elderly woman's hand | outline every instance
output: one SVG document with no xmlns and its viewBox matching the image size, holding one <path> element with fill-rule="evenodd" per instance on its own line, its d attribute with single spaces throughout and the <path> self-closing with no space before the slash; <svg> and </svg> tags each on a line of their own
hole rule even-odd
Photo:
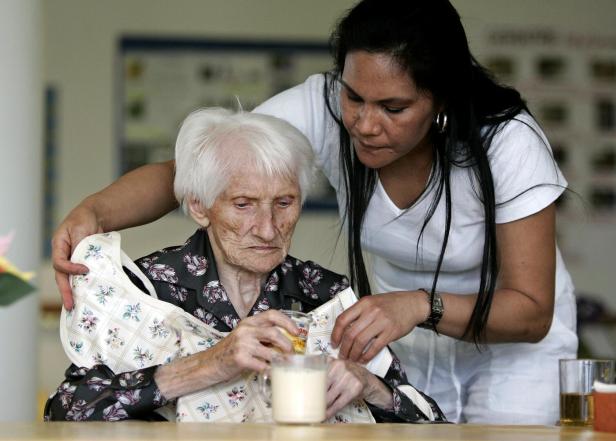
<svg viewBox="0 0 616 441">
<path fill-rule="evenodd" d="M 289 338 L 285 337 L 278 327 L 284 328 L 292 335 L 297 335 L 298 329 L 290 318 L 277 310 L 271 310 L 243 319 L 235 330 L 231 332 L 228 336 L 211 349 L 216 352 L 216 359 L 222 374 L 230 379 L 247 370 L 252 371 L 264 371 L 274 356 L 281 351 L 288 353 L 293 352 L 293 346 Z"/>
<path fill-rule="evenodd" d="M 210 349 L 176 360 L 169 364 L 161 366 L 156 371 L 155 380 L 163 396 L 168 399 L 173 399 L 232 379 L 246 371 L 261 371 L 267 368 L 269 363 L 279 351 L 290 353 L 294 350 L 291 342 L 277 327 L 283 328 L 292 335 L 297 335 L 298 330 L 291 319 L 277 310 L 270 310 L 259 314 L 243 319 L 237 327 L 226 337 Z"/>
<path fill-rule="evenodd" d="M 391 391 L 388 386 L 371 373 L 363 366 L 355 362 L 349 360 L 333 359 L 330 363 L 328 371 L 327 409 L 326 418 L 330 418 L 345 406 L 356 399 L 363 399 L 367 402 L 383 409 L 393 409 L 393 396 Z"/>
</svg>

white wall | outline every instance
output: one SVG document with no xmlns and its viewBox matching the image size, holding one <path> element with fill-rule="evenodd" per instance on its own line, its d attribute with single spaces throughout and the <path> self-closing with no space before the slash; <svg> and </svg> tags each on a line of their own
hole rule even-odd
<svg viewBox="0 0 616 441">
<path fill-rule="evenodd" d="M 7 257 L 23 271 L 36 269 L 40 257 L 41 217 L 41 151 L 40 147 L 42 114 L 41 109 L 40 64 L 40 16 L 39 0 L 3 0 L 0 4 L 0 59 L 2 63 L 0 70 L 0 132 L 2 136 L 0 143 L 0 236 L 14 231 L 14 240 Z M 36 338 L 38 307 L 36 295 L 29 295 L 8 306 L 0 307 L 0 388 L 3 392 L 5 399 L 0 400 L 0 421 L 20 421 L 32 419 L 35 413 L 34 400 L 36 390 L 37 344 Z"/>
</svg>

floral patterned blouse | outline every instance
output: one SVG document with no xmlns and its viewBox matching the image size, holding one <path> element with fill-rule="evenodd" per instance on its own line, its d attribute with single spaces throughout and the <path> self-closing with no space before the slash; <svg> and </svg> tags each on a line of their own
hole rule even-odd
<svg viewBox="0 0 616 441">
<path fill-rule="evenodd" d="M 65 379 L 46 403 L 43 417 L 47 421 L 78 421 L 95 420 L 116 421 L 129 419 L 156 420 L 165 419 L 154 411 L 168 403 L 153 380 L 157 365 L 125 373 L 114 373 L 105 364 L 99 364 L 89 369 L 72 364 L 65 372 Z M 155 287 L 159 299 L 176 305 L 219 331 L 226 332 L 232 331 L 240 323 L 240 318 L 228 298 L 218 276 L 213 253 L 205 230 L 200 229 L 181 246 L 165 248 L 135 261 Z M 305 263 L 288 255 L 284 262 L 270 273 L 259 296 L 248 315 L 254 315 L 270 309 L 292 309 L 307 312 L 325 303 L 349 285 L 346 278 L 323 268 L 309 260 Z M 392 389 L 394 406 L 393 410 L 388 411 L 369 405 L 376 422 L 426 422 L 427 418 L 414 404 L 408 396 L 398 390 L 396 386 L 409 384 L 398 360 L 394 354 L 394 359 L 383 381 Z M 432 399 L 422 394 L 431 406 L 437 422 L 445 422 L 445 417 Z M 147 293 L 139 278 L 126 271 L 133 283 Z"/>
</svg>

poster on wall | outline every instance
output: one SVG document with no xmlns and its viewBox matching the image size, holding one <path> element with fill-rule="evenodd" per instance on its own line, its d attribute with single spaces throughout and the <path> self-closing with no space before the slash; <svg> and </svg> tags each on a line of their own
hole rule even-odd
<svg viewBox="0 0 616 441">
<path fill-rule="evenodd" d="M 568 182 L 568 189 L 557 202 L 557 242 L 573 279 L 577 295 L 581 298 L 601 299 L 614 310 L 614 271 L 616 226 L 616 34 L 612 29 L 578 30 L 573 25 L 567 28 L 516 26 L 487 26 L 483 34 L 480 60 L 493 71 L 499 80 L 519 90 L 549 139 L 555 159 Z"/>
<path fill-rule="evenodd" d="M 275 94 L 305 80 L 309 75 L 331 69 L 331 59 L 327 45 L 323 43 L 291 43 L 143 37 L 124 37 L 119 40 L 117 70 L 117 103 L 118 175 L 144 164 L 172 159 L 175 141 L 181 121 L 191 112 L 199 108 L 217 106 L 248 111 Z M 304 208 L 334 210 L 337 206 L 334 192 L 324 176 L 319 176 Z"/>
<path fill-rule="evenodd" d="M 548 136 L 556 159 L 574 193 L 566 193 L 559 204 L 560 214 L 574 221 L 608 224 L 616 221 L 616 34 L 586 33 L 547 27 L 501 27 L 486 28 L 481 60 L 503 83 L 512 85 L 522 93 L 534 115 Z"/>
</svg>

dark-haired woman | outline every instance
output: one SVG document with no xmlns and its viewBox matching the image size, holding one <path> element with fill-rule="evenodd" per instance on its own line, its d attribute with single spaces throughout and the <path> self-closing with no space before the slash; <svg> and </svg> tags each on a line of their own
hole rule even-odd
<svg viewBox="0 0 616 441">
<path fill-rule="evenodd" d="M 492 423 L 553 424 L 558 418 L 558 358 L 575 357 L 577 348 L 573 286 L 555 242 L 555 202 L 567 185 L 553 160 L 547 140 L 516 91 L 497 84 L 471 56 L 459 16 L 448 0 L 363 0 L 346 14 L 331 37 L 336 69 L 326 75 L 316 75 L 260 105 L 255 111 L 279 116 L 297 126 L 312 143 L 322 169 L 337 192 L 348 240 L 351 279 L 363 298 L 338 319 L 333 336 L 345 357 L 365 362 L 390 342 L 410 375 L 410 381 L 433 396 L 451 421 Z M 84 271 L 66 262 L 71 249 L 85 233 L 126 227 L 152 220 L 174 207 L 172 195 L 173 163 L 150 165 L 127 175 L 105 190 L 86 199 L 66 219 L 54 237 L 54 263 L 66 307 L 72 304 L 63 273 Z M 370 287 L 361 251 L 371 253 L 373 291 Z"/>
</svg>

